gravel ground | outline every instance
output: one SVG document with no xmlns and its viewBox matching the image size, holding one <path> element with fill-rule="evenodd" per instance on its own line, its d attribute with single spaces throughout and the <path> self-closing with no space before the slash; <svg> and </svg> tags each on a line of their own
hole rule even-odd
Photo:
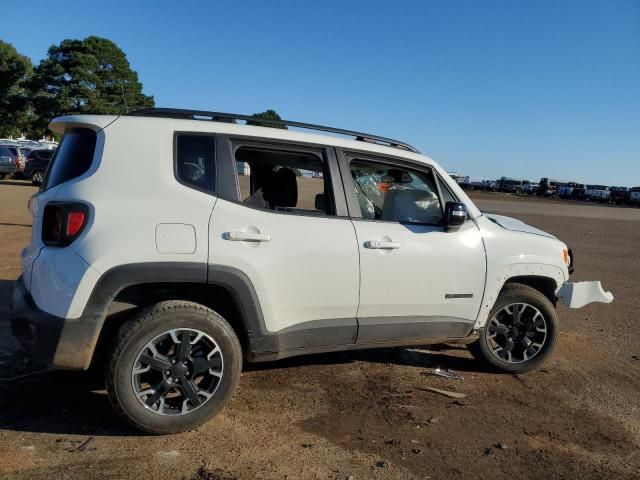
<svg viewBox="0 0 640 480">
<path fill-rule="evenodd" d="M 113 413 L 98 375 L 87 373 L 49 372 L 8 382 L 0 381 L 0 477 L 25 479 L 76 478 L 185 478 L 189 479 L 278 478 L 483 478 L 504 479 L 535 478 L 640 479 L 640 291 L 640 210 L 490 194 L 472 195 L 481 208 L 519 218 L 560 237 L 574 249 L 577 265 L 575 280 L 598 279 L 617 296 L 614 303 L 570 310 L 560 306 L 561 332 L 557 352 L 541 370 L 522 376 L 502 375 L 483 370 L 462 347 L 391 349 L 304 357 L 266 364 L 246 366 L 237 392 L 227 408 L 212 421 L 193 432 L 165 437 L 143 436 L 125 426 Z M 12 284 L 19 273 L 19 250 L 28 242 L 30 231 L 25 205 L 34 188 L 14 182 L 0 182 L 0 377 L 20 373 L 38 366 L 24 363 L 21 352 L 9 334 L 8 317 Z M 428 374 L 437 366 L 451 368 L 464 376 L 464 380 L 448 380 Z M 422 389 L 429 386 L 465 393 L 465 398 L 457 401 Z"/>
</svg>

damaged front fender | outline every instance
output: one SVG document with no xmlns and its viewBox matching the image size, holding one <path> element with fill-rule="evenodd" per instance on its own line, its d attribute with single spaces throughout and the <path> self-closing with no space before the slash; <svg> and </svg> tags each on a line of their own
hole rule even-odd
<svg viewBox="0 0 640 480">
<path fill-rule="evenodd" d="M 571 308 L 580 308 L 590 303 L 596 302 L 607 303 L 611 303 L 614 298 L 612 292 L 605 292 L 601 285 L 600 281 L 586 281 L 582 282 L 566 282 L 557 290 L 556 295 L 567 306 Z"/>
</svg>

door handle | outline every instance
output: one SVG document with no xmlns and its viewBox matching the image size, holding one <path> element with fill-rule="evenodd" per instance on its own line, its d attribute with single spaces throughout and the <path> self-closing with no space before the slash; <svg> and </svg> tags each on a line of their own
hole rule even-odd
<svg viewBox="0 0 640 480">
<path fill-rule="evenodd" d="M 271 240 L 270 234 L 249 232 L 236 231 L 232 231 L 223 233 L 223 238 L 227 240 L 234 241 L 239 241 L 262 242 L 266 242 Z"/>
<path fill-rule="evenodd" d="M 388 250 L 399 249 L 401 246 L 401 244 L 397 242 L 385 241 L 364 241 L 364 247 L 370 249 L 377 249 Z"/>
</svg>

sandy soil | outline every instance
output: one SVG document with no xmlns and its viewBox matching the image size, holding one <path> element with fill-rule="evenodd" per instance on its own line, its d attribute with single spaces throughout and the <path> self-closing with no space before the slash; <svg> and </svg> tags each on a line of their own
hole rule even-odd
<svg viewBox="0 0 640 480">
<path fill-rule="evenodd" d="M 51 372 L 12 381 L 0 381 L 0 478 L 192 478 L 197 479 L 270 478 L 481 478 L 504 479 L 537 478 L 640 479 L 640 248 L 640 211 L 488 194 L 472 195 L 481 208 L 517 217 L 558 236 L 574 248 L 577 266 L 575 280 L 598 279 L 617 296 L 611 305 L 595 305 L 574 311 L 559 306 L 562 329 L 557 353 L 541 370 L 520 377 L 487 372 L 461 347 L 380 350 L 315 356 L 245 367 L 238 390 L 228 407 L 212 421 L 192 433 L 162 437 L 143 436 L 127 427 L 113 414 L 99 378 L 90 374 Z M 8 316 L 12 282 L 19 274 L 19 252 L 31 234 L 25 205 L 34 188 L 0 181 L 0 372 L 4 375 L 24 368 L 22 355 L 8 333 Z M 429 374 L 437 366 L 450 368 L 464 375 L 464 380 L 446 380 Z M 454 400 L 421 389 L 429 385 L 468 394 L 463 400 Z"/>
</svg>

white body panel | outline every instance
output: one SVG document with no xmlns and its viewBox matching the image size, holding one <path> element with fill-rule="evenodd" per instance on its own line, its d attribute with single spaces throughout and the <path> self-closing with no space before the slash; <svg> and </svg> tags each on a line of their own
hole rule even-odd
<svg viewBox="0 0 640 480">
<path fill-rule="evenodd" d="M 458 232 L 445 232 L 443 227 L 415 225 L 401 225 L 394 222 L 354 221 L 360 253 L 361 284 L 358 317 L 393 317 L 426 316 L 450 317 L 472 321 L 476 319 L 480 304 L 485 280 L 485 258 L 481 235 L 474 223 L 469 221 Z M 366 248 L 367 242 L 391 242 L 396 244 L 394 249 L 384 249 Z M 471 298 L 446 298 L 446 294 L 471 295 Z"/>
<path fill-rule="evenodd" d="M 352 224 L 348 219 L 297 215 L 258 210 L 223 200 L 218 200 L 211 219 L 210 254 L 209 263 L 237 268 L 249 277 L 258 297 L 267 329 L 273 332 L 304 322 L 329 319 L 355 319 L 358 302 L 358 250 Z M 235 241 L 235 232 L 266 235 L 269 241 Z"/>
</svg>

